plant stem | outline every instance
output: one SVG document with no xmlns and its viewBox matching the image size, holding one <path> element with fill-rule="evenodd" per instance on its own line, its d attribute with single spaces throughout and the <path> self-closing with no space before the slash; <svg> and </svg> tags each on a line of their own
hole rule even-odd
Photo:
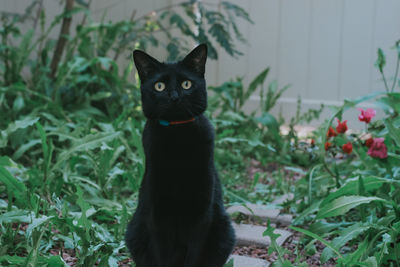
<svg viewBox="0 0 400 267">
<path fill-rule="evenodd" d="M 54 78 L 57 71 L 59 62 L 62 56 L 63 51 L 66 44 L 68 40 L 67 41 L 67 37 L 69 34 L 70 26 L 72 21 L 72 17 L 73 16 L 69 15 L 63 18 L 63 20 L 59 37 L 56 46 L 51 63 L 51 78 Z M 66 0 L 66 3 L 64 11 L 65 12 L 72 10 L 74 2 L 74 0 Z M 54 89 L 52 96 L 53 101 L 54 100 L 56 96 L 58 90 Z"/>
<path fill-rule="evenodd" d="M 381 73 L 384 83 L 386 92 L 389 93 L 390 92 L 389 89 L 386 78 L 382 69 Z"/>
<path fill-rule="evenodd" d="M 393 93 L 396 83 L 399 69 L 400 61 L 400 53 L 397 58 L 396 70 L 395 73 L 393 83 L 391 89 L 391 93 Z"/>
<path fill-rule="evenodd" d="M 339 178 L 330 170 L 325 161 L 323 162 L 323 166 L 328 173 L 334 178 L 335 178 L 336 183 L 336 187 L 338 188 L 340 187 Z"/>
</svg>

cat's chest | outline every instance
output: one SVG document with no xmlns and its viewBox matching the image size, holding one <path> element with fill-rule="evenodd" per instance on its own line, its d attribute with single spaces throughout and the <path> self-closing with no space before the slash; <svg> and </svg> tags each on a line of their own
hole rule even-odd
<svg viewBox="0 0 400 267">
<path fill-rule="evenodd" d="M 152 164 L 160 168 L 174 168 L 174 166 L 182 168 L 200 168 L 210 161 L 210 157 L 212 157 L 212 140 L 210 140 L 209 135 L 203 129 L 196 127 L 180 127 L 178 126 L 173 129 L 162 129 L 152 135 L 152 139 L 149 140 L 147 157 L 148 156 Z"/>
<path fill-rule="evenodd" d="M 173 215 L 175 217 L 185 211 L 185 216 L 194 217 L 202 215 L 200 211 L 205 211 L 210 204 L 213 187 L 214 174 L 213 161 L 213 140 L 208 128 L 187 125 L 187 127 L 175 128 L 171 129 L 157 128 L 157 132 L 153 131 L 147 140 L 145 140 L 147 182 L 148 180 L 154 210 L 152 211 L 160 217 Z M 199 214 L 189 214 L 192 207 Z"/>
</svg>

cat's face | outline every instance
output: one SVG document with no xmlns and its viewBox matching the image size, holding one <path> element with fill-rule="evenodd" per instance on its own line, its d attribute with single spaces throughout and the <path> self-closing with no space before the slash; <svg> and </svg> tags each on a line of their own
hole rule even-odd
<svg viewBox="0 0 400 267">
<path fill-rule="evenodd" d="M 197 47 L 181 61 L 174 63 L 161 63 L 147 54 L 139 50 L 135 50 L 133 53 L 134 62 L 138 71 L 141 82 L 142 105 L 145 116 L 150 119 L 160 119 L 169 121 L 190 119 L 204 112 L 207 106 L 207 100 L 206 83 L 204 77 L 205 66 L 207 55 L 207 46 L 203 44 Z"/>
</svg>

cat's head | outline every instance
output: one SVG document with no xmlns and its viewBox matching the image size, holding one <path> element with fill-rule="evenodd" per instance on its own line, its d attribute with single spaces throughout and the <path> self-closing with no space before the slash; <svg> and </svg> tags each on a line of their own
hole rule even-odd
<svg viewBox="0 0 400 267">
<path fill-rule="evenodd" d="M 141 85 L 142 105 L 145 116 L 150 119 L 158 119 L 171 121 L 174 120 L 183 120 L 190 119 L 204 112 L 207 106 L 207 98 L 206 83 L 204 77 L 206 58 L 207 60 L 207 45 L 201 44 L 192 51 L 181 61 L 174 63 L 161 63 L 144 52 L 139 50 L 133 51 L 133 58 L 140 77 Z"/>
</svg>

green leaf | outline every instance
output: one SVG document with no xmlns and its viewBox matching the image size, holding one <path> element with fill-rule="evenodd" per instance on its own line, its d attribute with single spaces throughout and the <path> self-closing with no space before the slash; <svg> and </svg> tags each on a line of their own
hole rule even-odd
<svg viewBox="0 0 400 267">
<path fill-rule="evenodd" d="M 83 228 L 85 232 L 86 241 L 89 241 L 90 239 L 89 231 L 91 228 L 91 224 L 88 219 L 87 216 L 87 211 L 90 210 L 90 206 L 87 201 L 83 198 L 83 193 L 80 187 L 78 186 L 76 186 L 77 193 L 76 191 L 76 193 L 78 197 L 77 203 L 78 205 L 81 209 L 81 216 L 78 220 L 78 225 L 83 227 Z"/>
<path fill-rule="evenodd" d="M 318 235 L 323 235 L 328 233 L 335 229 L 336 229 L 342 226 L 344 224 L 342 223 L 329 223 L 323 220 L 320 220 L 310 225 L 309 230 L 314 233 Z"/>
<path fill-rule="evenodd" d="M 386 200 L 376 197 L 353 196 L 345 196 L 338 198 L 327 204 L 322 208 L 319 211 L 317 215 L 317 219 L 319 219 L 336 216 L 345 214 L 346 213 L 351 209 L 356 207 L 362 204 L 364 204 L 368 203 L 372 201 L 376 201 L 387 202 Z"/>
<path fill-rule="evenodd" d="M 370 257 L 365 260 L 366 265 L 364 266 L 369 267 L 378 267 L 378 263 L 376 257 Z"/>
<path fill-rule="evenodd" d="M 268 112 L 263 112 L 262 116 L 260 117 L 255 118 L 256 121 L 272 129 L 276 129 L 279 130 L 279 124 L 275 117 L 271 114 Z"/>
<path fill-rule="evenodd" d="M 343 258 L 343 257 L 337 249 L 329 242 L 325 240 L 319 236 L 307 230 L 303 229 L 293 226 L 289 226 L 290 229 L 300 232 L 313 238 L 319 241 L 325 245 L 326 246 L 330 248 L 341 258 Z"/>
<path fill-rule="evenodd" d="M 49 154 L 49 148 L 47 142 L 47 137 L 42 125 L 38 122 L 37 121 L 36 126 L 39 132 L 41 140 L 43 153 L 45 161 L 47 161 Z"/>
<path fill-rule="evenodd" d="M 54 216 L 43 216 L 39 218 L 34 218 L 32 219 L 32 223 L 30 223 L 26 231 L 28 238 L 31 236 L 33 230 L 38 227 L 44 223 L 45 223 L 54 217 Z"/>
<path fill-rule="evenodd" d="M 270 226 L 270 222 L 268 219 L 267 225 L 267 229 L 263 232 L 263 236 L 267 236 L 270 237 L 271 242 L 271 246 L 269 247 L 268 252 L 270 255 L 272 252 L 276 252 L 278 255 L 278 259 L 282 264 L 284 261 L 284 257 L 283 259 L 284 252 L 277 242 L 276 239 L 282 235 L 278 234 L 274 233 L 274 232 L 276 229 L 274 227 Z"/>
<path fill-rule="evenodd" d="M 12 133 L 19 129 L 23 129 L 33 125 L 34 124 L 39 120 L 39 117 L 32 118 L 28 116 L 21 120 L 18 120 L 10 124 L 5 131 L 8 134 Z"/>
<path fill-rule="evenodd" d="M 371 225 L 358 222 L 351 226 L 340 231 L 339 230 L 338 236 L 331 241 L 332 246 L 333 246 L 338 250 L 348 242 L 359 236 L 362 233 L 371 228 Z M 321 262 L 324 263 L 334 256 L 334 253 L 332 249 L 328 247 L 326 247 L 323 251 L 321 255 Z"/>
<path fill-rule="evenodd" d="M 107 92 L 101 91 L 102 92 L 98 92 L 90 96 L 90 100 L 93 101 L 97 101 L 102 100 L 108 98 L 112 96 L 112 93 L 111 92 Z"/>
<path fill-rule="evenodd" d="M 268 67 L 260 73 L 253 79 L 249 85 L 248 90 L 245 92 L 244 97 L 246 100 L 252 95 L 257 88 L 259 86 L 263 84 L 270 70 L 270 68 Z"/>
<path fill-rule="evenodd" d="M 341 261 L 338 262 L 344 264 L 341 266 L 352 266 L 352 264 L 359 262 L 361 257 L 365 254 L 368 248 L 369 242 L 369 240 L 365 239 L 358 245 L 358 246 L 357 250 L 352 253 L 346 255 L 344 259 Z"/>
<path fill-rule="evenodd" d="M 293 225 L 297 225 L 303 223 L 304 219 L 308 216 L 319 210 L 319 207 L 322 201 L 320 200 L 318 201 L 313 202 L 313 204 L 302 212 L 299 216 L 294 219 L 292 223 Z"/>
<path fill-rule="evenodd" d="M 4 130 L 0 132 L 0 138 L 1 136 L 0 143 L 0 148 L 6 147 L 8 140 L 8 136 L 19 129 L 23 129 L 31 126 L 36 123 L 39 119 L 38 117 L 32 118 L 28 116 L 21 120 L 18 120 L 9 124 L 9 126 Z"/>
<path fill-rule="evenodd" d="M 383 71 L 384 66 L 385 68 L 386 62 L 386 58 L 384 53 L 382 49 L 380 48 L 378 48 L 377 53 L 378 57 L 376 63 L 375 61 L 375 66 L 376 66 L 382 74 Z"/>
<path fill-rule="evenodd" d="M 26 257 L 15 256 L 5 255 L 4 256 L 0 256 L 0 263 L 2 263 L 6 262 L 10 264 L 12 265 L 10 266 L 22 266 L 25 261 Z"/>
<path fill-rule="evenodd" d="M 104 133 L 100 133 L 87 135 L 81 139 L 75 140 L 73 142 L 72 146 L 69 150 L 65 151 L 62 152 L 59 157 L 56 164 L 52 168 L 55 169 L 73 154 L 73 153 L 81 151 L 85 151 L 93 149 L 99 147 L 101 147 L 103 142 L 108 142 L 116 138 L 120 135 L 120 132 Z"/>
<path fill-rule="evenodd" d="M 251 23 L 254 23 L 251 19 L 248 13 L 248 12 L 241 7 L 231 2 L 226 1 L 222 1 L 221 3 L 223 7 L 234 12 L 235 16 L 240 17 Z"/>
<path fill-rule="evenodd" d="M 22 210 L 14 210 L 1 214 L 0 217 L 0 223 L 22 222 L 28 223 L 26 222 L 31 222 L 34 215 L 32 211 Z"/>
<path fill-rule="evenodd" d="M 18 180 L 12 175 L 10 174 L 8 170 L 1 166 L 0 167 L 0 182 L 3 182 L 9 190 L 10 190 L 14 192 L 21 193 L 21 194 L 26 192 L 28 190 L 27 189 L 24 184 Z"/>
<path fill-rule="evenodd" d="M 347 179 L 345 184 L 340 188 L 336 191 L 331 193 L 325 198 L 321 204 L 321 208 L 332 201 L 333 200 L 341 196 L 358 194 L 358 188 L 359 186 L 358 177 L 353 177 L 355 178 L 351 178 Z M 392 182 L 391 181 L 387 179 L 374 176 L 368 176 L 364 178 L 363 177 L 364 190 L 369 192 L 377 189 L 381 187 L 384 183 L 388 182 Z"/>
<path fill-rule="evenodd" d="M 222 267 L 233 267 L 234 265 L 234 261 L 235 260 L 231 259 Z"/>
<path fill-rule="evenodd" d="M 22 145 L 13 153 L 12 158 L 16 160 L 20 158 L 24 153 L 36 145 L 41 143 L 41 140 L 37 139 L 33 139 L 28 142 Z"/>
<path fill-rule="evenodd" d="M 251 147 L 255 147 L 259 146 L 261 147 L 265 147 L 265 144 L 258 140 L 251 140 L 243 138 L 227 137 L 219 139 L 216 143 L 218 144 L 229 143 L 235 143 L 244 142 L 251 146 Z"/>
<path fill-rule="evenodd" d="M 400 146 L 400 130 L 399 128 L 395 128 L 391 121 L 391 119 L 386 119 L 385 121 L 384 119 L 385 126 L 386 126 L 388 130 L 390 135 L 393 139 L 399 148 Z"/>
<path fill-rule="evenodd" d="M 61 257 L 61 256 L 57 255 L 59 256 L 52 256 L 47 260 L 48 266 L 49 267 L 66 267 L 68 266 L 65 262 Z"/>
<path fill-rule="evenodd" d="M 388 246 L 393 242 L 393 241 L 391 237 L 388 233 L 384 233 L 382 236 L 382 240 L 381 247 L 379 254 L 378 262 L 382 262 L 384 255 L 385 254 L 389 254 Z M 397 239 L 397 236 L 396 237 Z"/>
<path fill-rule="evenodd" d="M 308 203 L 311 204 L 312 202 L 312 191 L 313 181 L 314 173 L 317 169 L 318 168 L 322 167 L 324 165 L 320 164 L 318 164 L 314 166 L 311 170 L 309 175 L 308 190 Z"/>
</svg>

